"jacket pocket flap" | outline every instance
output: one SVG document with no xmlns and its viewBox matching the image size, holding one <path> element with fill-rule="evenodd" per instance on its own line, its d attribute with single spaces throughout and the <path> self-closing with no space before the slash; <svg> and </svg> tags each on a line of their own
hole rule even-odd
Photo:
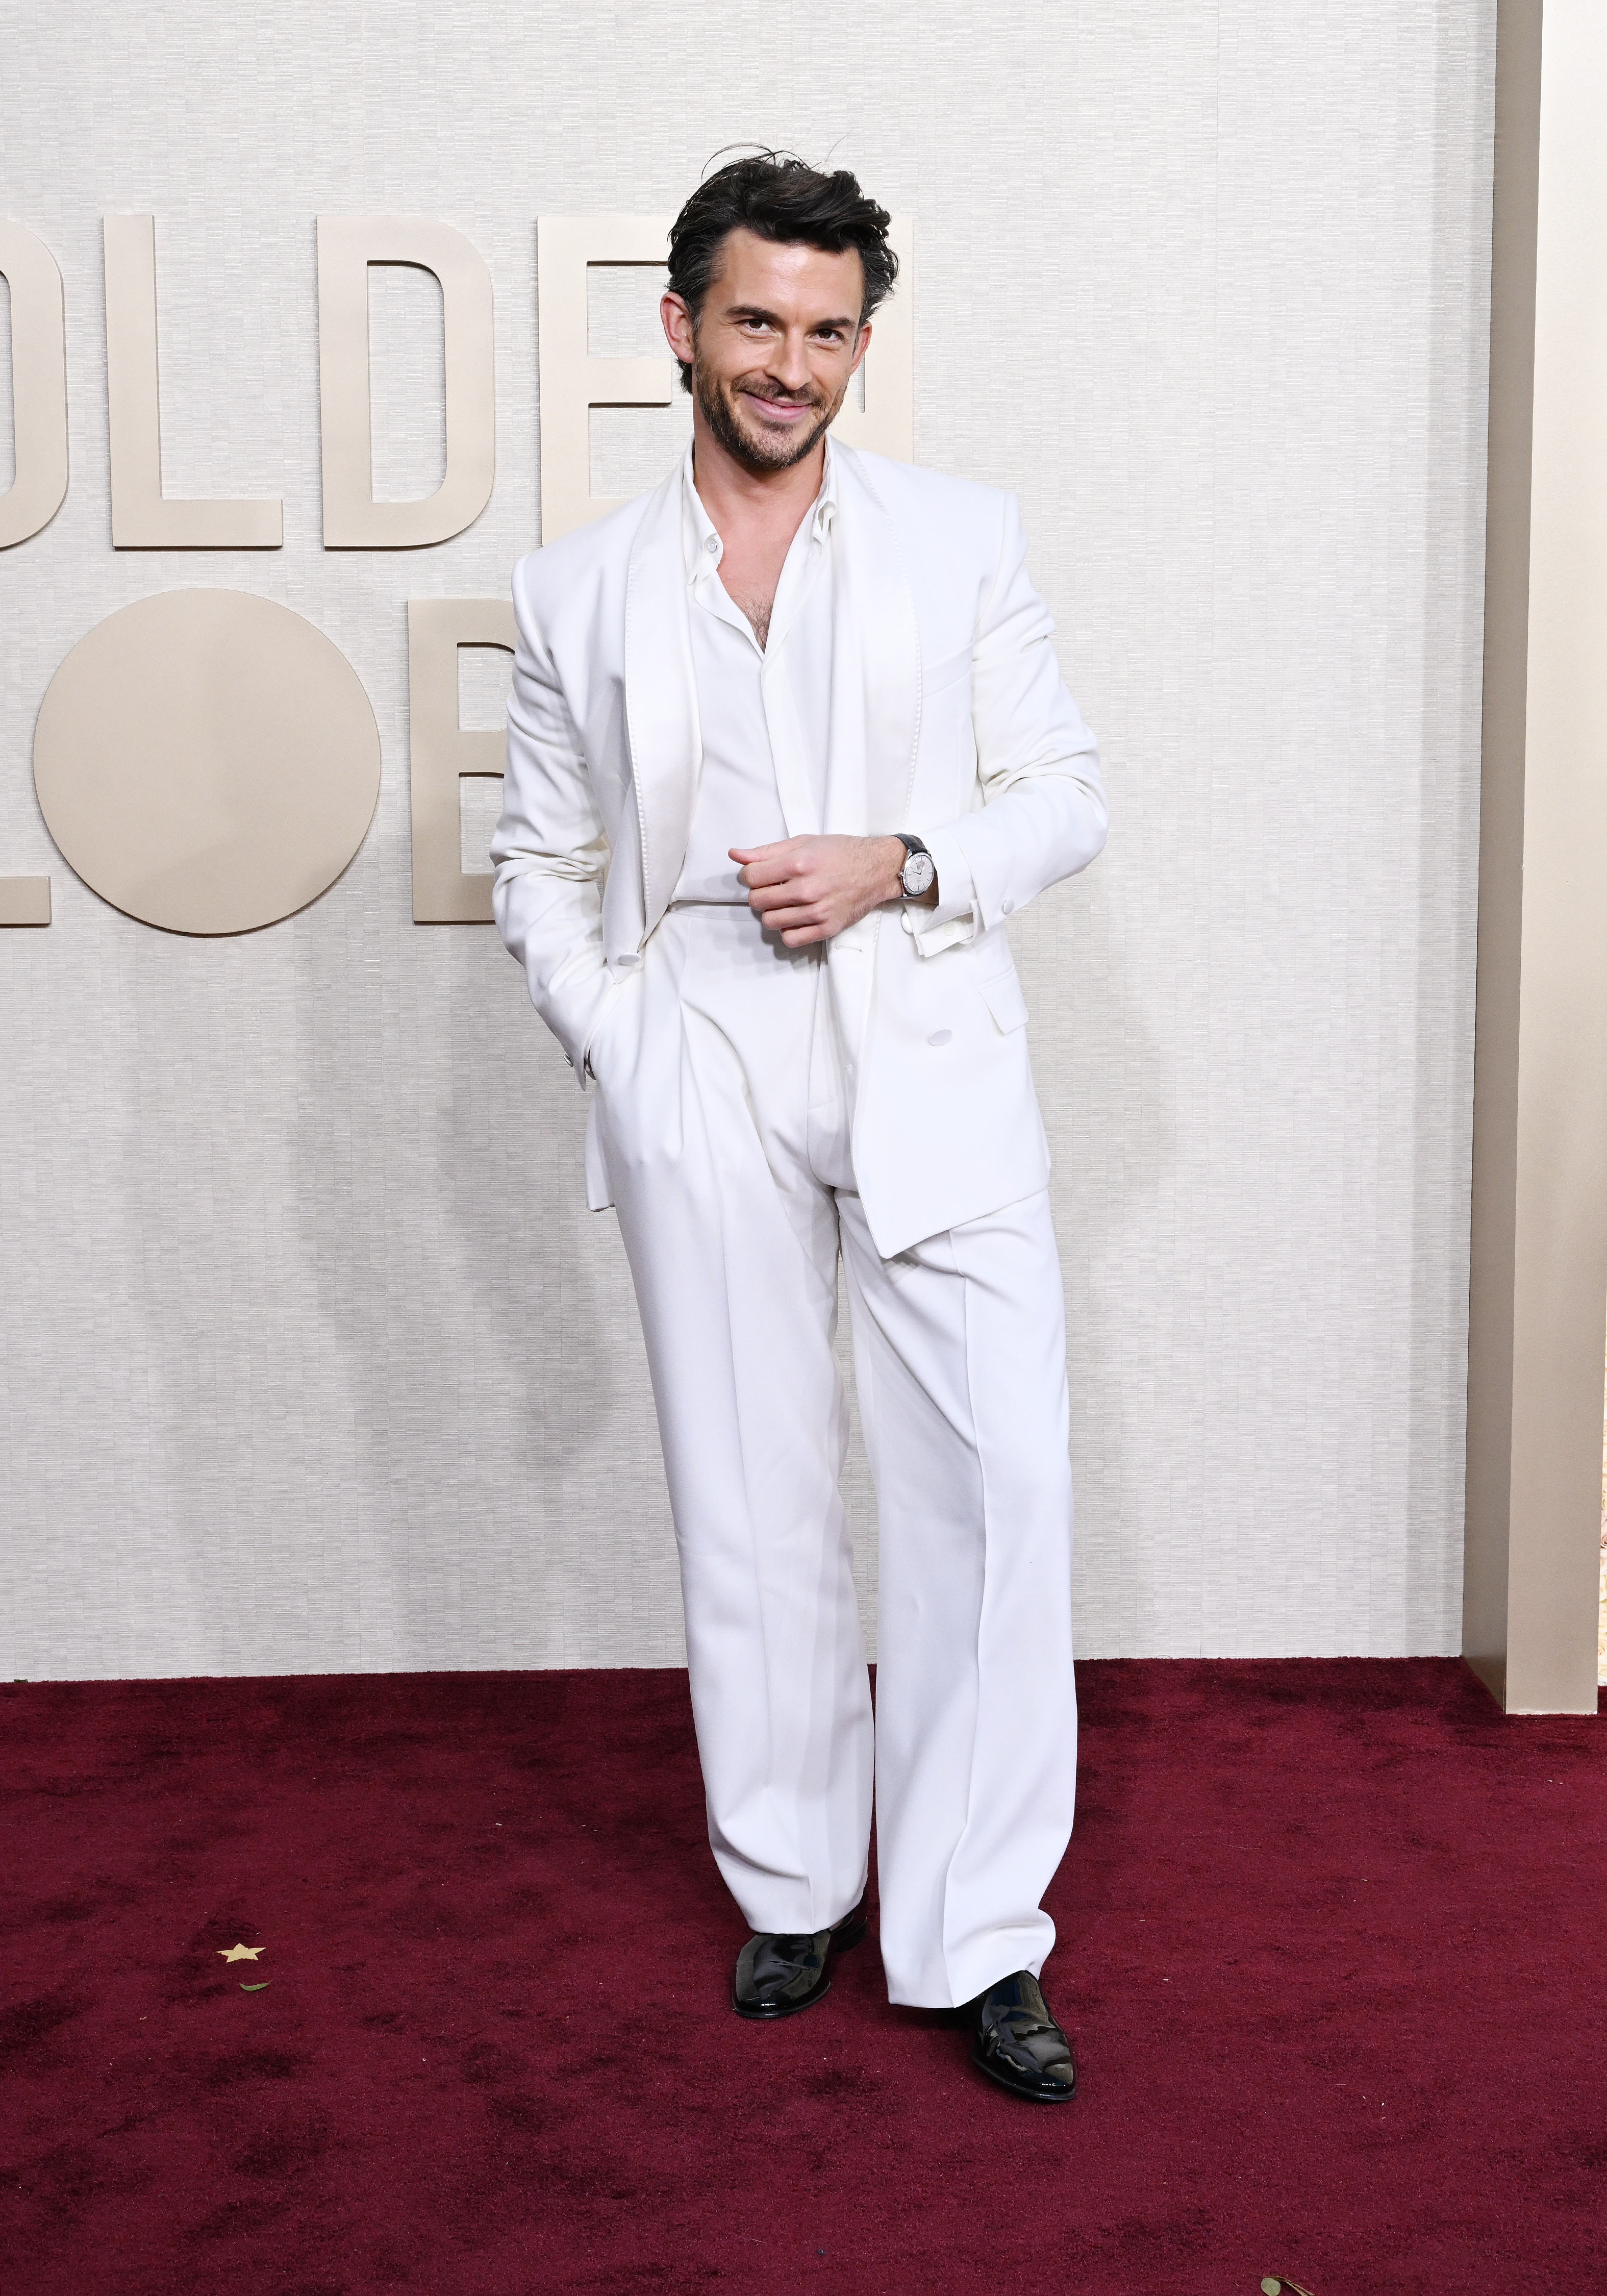
<svg viewBox="0 0 1607 2296">
<path fill-rule="evenodd" d="M 997 1027 L 1006 1033 L 1024 1026 L 1028 1018 L 1027 1007 L 1018 977 L 1013 971 L 984 980 L 979 984 L 980 991 Z"/>
</svg>

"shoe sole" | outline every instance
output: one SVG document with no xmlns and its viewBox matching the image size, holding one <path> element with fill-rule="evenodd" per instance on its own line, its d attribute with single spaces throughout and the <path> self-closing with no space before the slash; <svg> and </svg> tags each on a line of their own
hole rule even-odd
<svg viewBox="0 0 1607 2296">
<path fill-rule="evenodd" d="M 830 1964 L 840 1954 L 851 1950 L 864 1940 L 868 1931 L 868 1917 L 862 1913 L 854 1926 L 834 1939 L 828 1951 L 827 1970 L 820 1984 L 803 2000 L 775 2007 L 753 2008 L 742 2006 L 733 1997 L 730 2004 L 734 2012 L 746 2021 L 775 2022 L 791 2015 L 804 2013 L 816 2005 L 831 1989 Z"/>
<path fill-rule="evenodd" d="M 1074 2101 L 1077 2093 L 1075 2084 L 1070 2088 L 1056 2090 L 1030 2089 L 1019 2085 L 988 2064 L 974 2049 L 971 2054 L 971 2061 L 975 2068 L 1007 2093 L 1024 2102 L 1048 2104 Z"/>
</svg>

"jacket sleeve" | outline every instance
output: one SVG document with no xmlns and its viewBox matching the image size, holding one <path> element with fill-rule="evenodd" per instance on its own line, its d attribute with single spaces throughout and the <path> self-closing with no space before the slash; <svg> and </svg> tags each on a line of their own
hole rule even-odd
<svg viewBox="0 0 1607 2296">
<path fill-rule="evenodd" d="M 510 702 L 504 807 L 491 847 L 494 914 L 504 944 L 525 971 L 532 1003 L 559 1040 L 584 1086 L 586 1053 L 600 1014 L 615 986 L 604 959 L 601 902 L 611 849 L 578 730 L 543 631 L 527 558 L 514 570 L 513 590 L 517 636 Z"/>
<path fill-rule="evenodd" d="M 989 930 L 1051 885 L 1086 866 L 1103 850 L 1108 824 L 1095 742 L 1062 681 L 1052 643 L 1054 621 L 1027 573 L 1025 534 L 1017 501 L 1006 496 L 997 567 L 973 640 L 972 711 L 983 805 L 947 824 L 922 832 L 937 866 L 940 905 L 936 912 L 912 911 L 913 935 L 922 955 Z"/>
</svg>

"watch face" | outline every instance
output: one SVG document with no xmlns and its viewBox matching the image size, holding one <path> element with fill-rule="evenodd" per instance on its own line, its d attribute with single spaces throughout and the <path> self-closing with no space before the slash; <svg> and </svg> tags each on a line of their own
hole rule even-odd
<svg viewBox="0 0 1607 2296">
<path fill-rule="evenodd" d="M 935 865 L 930 855 L 924 852 L 915 852 L 908 855 L 900 876 L 906 895 L 917 898 L 928 890 L 935 881 Z"/>
</svg>

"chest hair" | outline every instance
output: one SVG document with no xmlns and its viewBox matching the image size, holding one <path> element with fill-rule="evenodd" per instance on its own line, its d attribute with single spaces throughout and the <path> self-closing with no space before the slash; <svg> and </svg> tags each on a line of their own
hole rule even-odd
<svg viewBox="0 0 1607 2296">
<path fill-rule="evenodd" d="M 735 602 L 750 623 L 761 651 L 767 647 L 774 602 L 774 594 L 767 597 L 750 595 L 739 597 Z"/>
</svg>

